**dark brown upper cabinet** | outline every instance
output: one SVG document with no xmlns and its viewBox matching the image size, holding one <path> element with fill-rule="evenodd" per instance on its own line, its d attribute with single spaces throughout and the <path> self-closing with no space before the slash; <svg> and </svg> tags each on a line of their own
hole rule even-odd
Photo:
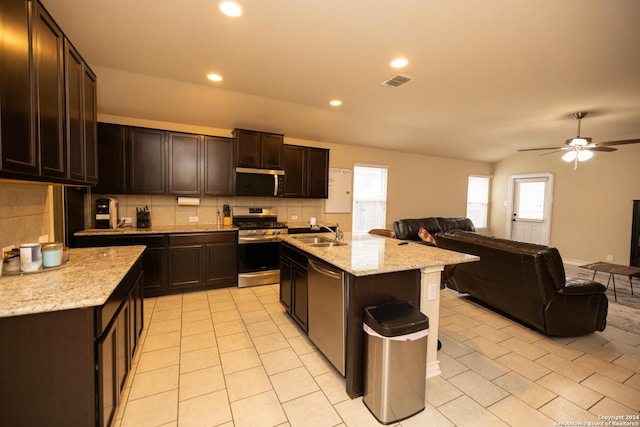
<svg viewBox="0 0 640 427">
<path fill-rule="evenodd" d="M 0 16 L 2 20 L 0 27 L 0 176 L 5 177 L 41 181 L 77 184 L 95 183 L 97 179 L 96 138 L 96 77 L 65 37 L 62 30 L 39 2 L 23 0 L 7 0 L 0 3 Z"/>
<path fill-rule="evenodd" d="M 329 150 L 319 148 L 307 147 L 306 154 L 306 179 L 306 197 L 311 198 L 328 198 L 328 180 L 329 158 Z"/>
<path fill-rule="evenodd" d="M 284 197 L 305 197 L 306 177 L 306 162 L 305 147 L 290 145 L 284 145 L 284 159 L 285 181 L 285 188 Z"/>
<path fill-rule="evenodd" d="M 319 148 L 290 145 L 284 145 L 285 194 L 285 197 L 328 198 L 328 180 L 329 150 Z"/>
<path fill-rule="evenodd" d="M 97 79 L 95 74 L 83 62 L 83 83 L 84 87 L 83 98 L 84 140 L 86 169 L 85 182 L 92 184 L 96 184 L 98 180 L 97 138 Z"/>
<path fill-rule="evenodd" d="M 233 155 L 233 144 L 234 142 L 232 138 L 205 136 L 204 141 L 205 160 L 204 165 L 204 190 L 203 195 L 210 196 L 225 196 L 233 194 L 233 181 L 232 177 Z"/>
<path fill-rule="evenodd" d="M 97 145 L 96 77 L 85 63 L 80 55 L 67 39 L 65 43 L 66 85 L 67 90 L 66 99 L 67 129 L 66 136 L 68 147 L 68 176 L 70 180 L 96 184 L 98 180 Z"/>
<path fill-rule="evenodd" d="M 166 179 L 167 163 L 167 131 L 144 128 L 133 128 L 129 128 L 128 143 L 129 147 L 128 152 L 128 193 L 137 194 L 165 194 L 167 191 Z"/>
<path fill-rule="evenodd" d="M 199 135 L 170 132 L 168 135 L 168 154 L 169 164 L 168 177 L 169 181 L 168 190 L 169 194 L 184 195 L 200 195 L 202 191 L 202 181 L 203 137 Z"/>
<path fill-rule="evenodd" d="M 97 128 L 98 169 L 99 173 L 99 178 L 94 192 L 101 194 L 121 194 L 126 192 L 126 170 L 127 166 L 126 159 L 126 146 L 128 127 L 123 125 L 104 123 L 98 123 Z"/>
<path fill-rule="evenodd" d="M 95 191 L 104 194 L 154 194 L 232 196 L 233 138 L 208 136 L 151 129 L 130 127 L 125 125 L 98 123 L 99 181 Z"/>
<path fill-rule="evenodd" d="M 33 128 L 35 110 L 33 109 L 32 96 L 30 50 L 31 35 L 29 30 L 30 18 L 30 2 L 23 0 L 2 0 L 0 4 L 0 15 L 2 22 L 0 29 L 0 146 L 1 158 L 0 171 L 6 176 L 15 173 L 35 176 L 39 175 L 39 155 Z"/>
<path fill-rule="evenodd" d="M 235 165 L 239 167 L 274 169 L 283 169 L 284 165 L 283 154 L 283 135 L 242 129 L 235 129 L 233 133 L 236 145 L 235 158 Z"/>
<path fill-rule="evenodd" d="M 64 36 L 62 31 L 56 24 L 44 8 L 38 3 L 33 3 L 33 23 L 32 46 L 35 98 L 35 134 L 36 144 L 40 150 L 40 174 L 45 177 L 60 178 L 66 178 L 66 146 L 64 137 L 65 115 L 64 101 L 65 97 L 64 64 Z"/>
</svg>

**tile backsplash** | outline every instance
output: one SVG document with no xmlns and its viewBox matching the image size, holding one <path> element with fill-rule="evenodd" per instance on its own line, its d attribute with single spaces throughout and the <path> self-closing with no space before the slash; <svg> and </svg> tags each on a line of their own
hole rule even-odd
<svg viewBox="0 0 640 427">
<path fill-rule="evenodd" d="M 32 242 L 38 242 L 40 236 L 48 236 L 48 239 L 53 239 L 53 229 L 51 201 L 52 197 L 50 186 L 45 184 L 35 184 L 11 182 L 0 182 L 0 248 L 4 248 L 9 246 L 16 247 L 23 243 Z"/>
<path fill-rule="evenodd" d="M 118 201 L 118 218 L 130 217 L 135 227 L 136 215 L 136 208 L 148 207 L 150 212 L 152 226 L 193 225 L 189 218 L 198 217 L 198 224 L 215 224 L 217 210 L 222 214 L 223 205 L 228 203 L 231 207 L 240 206 L 251 206 L 276 207 L 278 212 L 278 221 L 290 223 L 309 223 L 310 217 L 315 217 L 321 223 L 324 218 L 324 199 L 291 199 L 260 197 L 200 197 L 200 206 L 179 206 L 177 202 L 177 196 L 127 195 L 114 195 L 92 194 L 92 218 L 95 218 L 95 199 L 110 197 Z"/>
</svg>

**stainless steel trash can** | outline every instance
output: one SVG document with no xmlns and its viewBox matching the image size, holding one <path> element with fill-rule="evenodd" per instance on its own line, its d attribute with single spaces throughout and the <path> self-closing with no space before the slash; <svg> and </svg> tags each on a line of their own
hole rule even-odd
<svg viewBox="0 0 640 427">
<path fill-rule="evenodd" d="M 365 308 L 363 328 L 365 332 L 365 370 L 363 403 L 381 424 L 388 424 L 396 422 L 414 415 L 425 409 L 425 391 L 427 336 L 429 331 L 429 322 L 427 317 L 416 308 L 404 301 L 392 301 Z"/>
</svg>

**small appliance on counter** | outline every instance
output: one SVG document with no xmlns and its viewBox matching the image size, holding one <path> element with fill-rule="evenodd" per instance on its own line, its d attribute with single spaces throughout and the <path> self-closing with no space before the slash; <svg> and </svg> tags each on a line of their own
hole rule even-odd
<svg viewBox="0 0 640 427">
<path fill-rule="evenodd" d="M 232 219 L 231 208 L 228 204 L 224 204 L 223 207 L 223 225 L 226 226 L 230 226 L 232 223 Z"/>
<path fill-rule="evenodd" d="M 136 224 L 137 228 L 150 228 L 151 224 L 150 217 L 150 212 L 147 205 L 146 207 L 146 204 L 144 208 L 136 208 L 136 216 L 137 222 Z"/>
<path fill-rule="evenodd" d="M 96 200 L 96 211 L 95 215 L 96 223 L 96 228 L 100 229 L 117 228 L 118 226 L 117 218 L 118 214 L 117 209 L 117 201 L 112 198 L 102 198 Z"/>
</svg>

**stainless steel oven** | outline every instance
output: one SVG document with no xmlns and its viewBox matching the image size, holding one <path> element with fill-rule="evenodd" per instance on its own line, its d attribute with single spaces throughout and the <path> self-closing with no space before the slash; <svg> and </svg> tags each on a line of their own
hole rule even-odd
<svg viewBox="0 0 640 427">
<path fill-rule="evenodd" d="M 238 287 L 244 287 L 262 285 L 277 284 L 280 280 L 280 267 L 279 254 L 280 236 L 287 233 L 286 225 L 277 221 L 277 213 L 276 208 L 253 207 L 234 207 L 233 224 L 239 227 L 238 238 Z"/>
</svg>

